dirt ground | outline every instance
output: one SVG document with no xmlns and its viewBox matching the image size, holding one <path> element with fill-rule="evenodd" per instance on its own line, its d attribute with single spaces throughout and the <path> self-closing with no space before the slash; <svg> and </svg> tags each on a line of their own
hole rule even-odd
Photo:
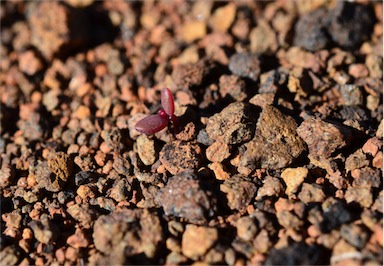
<svg viewBox="0 0 384 266">
<path fill-rule="evenodd" d="M 1 99 L 0 180 L 1 212 L 0 265 L 130 265 L 134 264 L 253 265 L 383 265 L 383 7 L 382 2 L 325 0 L 260 2 L 246 1 L 95 1 L 91 0 L 43 1 L 15 1 L 1 1 L 0 94 Z M 144 135 L 135 130 L 136 122 L 161 109 L 160 94 L 163 87 L 169 88 L 175 99 L 175 113 L 179 120 L 181 131 L 175 134 L 172 124 L 153 135 Z"/>
</svg>

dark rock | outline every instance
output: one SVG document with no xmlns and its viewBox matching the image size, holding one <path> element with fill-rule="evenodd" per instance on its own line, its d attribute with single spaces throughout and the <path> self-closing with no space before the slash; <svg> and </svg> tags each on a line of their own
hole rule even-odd
<svg viewBox="0 0 384 266">
<path fill-rule="evenodd" d="M 344 1 L 337 2 L 336 8 L 332 9 L 329 13 L 331 20 L 328 31 L 331 36 L 332 40 L 339 44 L 341 46 L 348 49 L 355 49 L 359 47 L 363 41 L 367 40 L 370 38 L 375 20 L 374 18 L 375 16 L 371 7 L 372 6 L 353 3 Z"/>
<path fill-rule="evenodd" d="M 326 259 L 330 256 L 326 253 L 325 249 L 320 246 L 316 245 L 308 245 L 304 243 L 294 243 L 288 247 L 280 249 L 272 249 L 263 265 L 314 265 L 329 264 L 329 259 Z"/>
<path fill-rule="evenodd" d="M 326 233 L 327 233 L 343 224 L 351 221 L 353 217 L 349 210 L 347 208 L 345 203 L 339 200 L 332 204 L 326 209 L 324 211 L 323 216 L 323 220 L 320 225 L 321 230 Z"/>
<path fill-rule="evenodd" d="M 325 48 L 329 40 L 327 33 L 327 18 L 328 12 L 325 8 L 320 8 L 308 13 L 301 16 L 295 27 L 294 45 L 300 46 L 310 51 L 316 51 Z"/>
</svg>

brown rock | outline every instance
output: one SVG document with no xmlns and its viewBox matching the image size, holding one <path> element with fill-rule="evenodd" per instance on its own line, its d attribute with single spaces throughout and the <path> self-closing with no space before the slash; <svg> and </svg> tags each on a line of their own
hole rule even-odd
<svg viewBox="0 0 384 266">
<path fill-rule="evenodd" d="M 296 129 L 297 125 L 293 118 L 283 115 L 277 108 L 270 106 L 266 106 L 262 112 L 258 121 L 257 128 L 254 139 L 245 145 L 247 149 L 240 159 L 240 164 L 237 170 L 246 176 L 256 169 L 261 168 L 279 169 L 287 166 L 294 162 L 294 160 L 298 158 L 305 149 L 304 142 L 297 136 Z"/>
<path fill-rule="evenodd" d="M 231 155 L 230 150 L 230 148 L 228 144 L 220 142 L 221 141 L 215 141 L 213 144 L 208 147 L 206 151 L 206 158 L 212 162 L 221 162 L 227 158 Z"/>
<path fill-rule="evenodd" d="M 222 75 L 219 80 L 219 91 L 222 98 L 229 96 L 235 100 L 240 102 L 247 98 L 246 89 L 246 85 L 244 81 L 238 77 L 234 75 Z"/>
<path fill-rule="evenodd" d="M 177 65 L 174 69 L 172 73 L 172 78 L 177 88 L 183 89 L 187 89 L 191 87 L 192 86 L 197 86 L 201 84 L 202 83 L 205 76 L 209 71 L 210 69 L 210 63 L 204 60 L 201 60 L 196 63 L 192 64 L 181 65 Z"/>
<path fill-rule="evenodd" d="M 234 3 L 230 3 L 222 7 L 217 8 L 214 12 L 209 21 L 209 25 L 213 30 L 214 31 L 224 32 L 228 30 L 232 24 L 235 18 L 236 12 L 236 6 Z"/>
<path fill-rule="evenodd" d="M 237 102 L 229 105 L 225 108 L 219 113 L 209 118 L 206 129 L 208 136 L 212 139 L 228 144 L 239 144 L 246 141 L 251 140 L 255 126 L 250 105 L 241 102 Z"/>
<path fill-rule="evenodd" d="M 345 193 L 345 199 L 347 203 L 355 202 L 359 204 L 363 207 L 368 208 L 372 205 L 373 201 L 373 197 L 371 191 L 371 189 L 367 188 L 359 188 L 349 187 Z"/>
<path fill-rule="evenodd" d="M 218 232 L 216 228 L 212 228 L 188 224 L 183 235 L 182 240 L 182 253 L 187 257 L 196 260 L 200 257 L 207 253 L 207 252 L 214 244 L 218 239 Z"/>
<path fill-rule="evenodd" d="M 85 248 L 89 246 L 90 242 L 87 236 L 83 230 L 78 228 L 73 235 L 69 236 L 66 242 L 67 242 L 67 244 L 77 249 L 81 248 Z"/>
<path fill-rule="evenodd" d="M 229 178 L 230 178 L 230 174 L 225 170 L 223 165 L 222 164 L 218 162 L 213 162 L 215 163 L 209 164 L 209 169 L 210 169 L 214 172 L 216 180 L 225 180 Z"/>
<path fill-rule="evenodd" d="M 253 53 L 258 54 L 271 54 L 275 53 L 278 47 L 278 44 L 275 32 L 272 29 L 267 21 L 263 19 L 259 19 L 257 27 L 253 28 L 249 35 L 250 43 L 250 48 Z"/>
<path fill-rule="evenodd" d="M 308 173 L 308 169 L 303 167 L 299 167 L 297 168 L 288 168 L 284 170 L 281 174 L 281 176 L 283 179 L 287 187 L 285 191 L 289 198 L 293 198 L 295 193 L 299 190 L 298 189 L 303 182 L 306 177 L 307 177 Z"/>
<path fill-rule="evenodd" d="M 326 197 L 320 185 L 304 183 L 300 192 L 298 195 L 298 198 L 303 202 L 306 204 L 308 204 L 314 202 L 322 202 L 324 201 Z"/>
<path fill-rule="evenodd" d="M 249 102 L 250 103 L 254 105 L 258 106 L 262 108 L 266 107 L 268 105 L 272 105 L 274 101 L 275 97 L 275 93 L 264 93 L 260 94 L 257 94 L 250 99 Z"/>
<path fill-rule="evenodd" d="M 358 150 L 349 156 L 346 160 L 345 164 L 345 168 L 348 172 L 353 170 L 365 167 L 369 165 L 369 160 L 368 160 L 366 155 L 363 153 L 362 149 L 358 149 Z"/>
<path fill-rule="evenodd" d="M 68 13 L 65 7 L 59 3 L 53 2 L 42 2 L 32 13 L 29 17 L 29 23 L 34 26 L 31 29 L 31 41 L 33 45 L 38 48 L 47 59 L 51 59 L 54 53 L 58 51 L 62 45 L 68 41 L 70 32 L 67 23 L 68 17 Z"/>
<path fill-rule="evenodd" d="M 108 215 L 101 216 L 96 220 L 93 233 L 93 240 L 97 249 L 105 254 L 105 258 L 109 258 L 112 265 L 116 262 L 124 263 L 127 257 L 143 253 L 149 258 L 153 258 L 160 246 L 163 236 L 162 229 L 159 218 L 146 210 L 137 209 L 133 210 L 125 209 L 113 212 Z"/>
<path fill-rule="evenodd" d="M 27 74 L 31 76 L 35 74 L 42 69 L 43 66 L 39 58 L 37 58 L 33 51 L 27 51 L 20 54 L 19 59 L 19 66 L 20 70 Z"/>
<path fill-rule="evenodd" d="M 382 140 L 381 140 L 377 137 L 373 137 L 375 138 L 371 138 L 363 145 L 362 149 L 364 153 L 369 154 L 373 156 L 375 156 L 380 149 L 382 148 L 383 144 Z"/>
<path fill-rule="evenodd" d="M 283 191 L 283 186 L 278 178 L 269 176 L 267 176 L 263 182 L 263 186 L 260 188 L 259 188 L 257 193 L 256 200 L 259 200 L 263 198 L 264 197 L 277 197 L 281 195 Z"/>
<path fill-rule="evenodd" d="M 372 161 L 372 166 L 379 169 L 383 169 L 383 152 L 381 151 L 379 151 L 376 155 Z"/>
<path fill-rule="evenodd" d="M 197 169 L 200 163 L 201 154 L 201 150 L 199 145 L 177 140 L 166 144 L 162 149 L 160 153 L 160 161 L 171 174 L 175 175 L 184 171 L 189 170 L 193 170 Z"/>
<path fill-rule="evenodd" d="M 288 211 L 280 211 L 282 212 L 277 212 L 276 214 L 279 224 L 283 227 L 287 229 L 289 229 L 291 228 L 297 231 L 298 230 L 302 227 L 303 223 L 303 221 L 297 217 L 297 216 L 292 213 Z"/>
<path fill-rule="evenodd" d="M 372 188 L 370 187 L 380 188 L 381 186 L 382 175 L 380 171 L 381 170 L 371 168 L 369 167 L 365 167 L 365 168 L 353 170 L 351 174 L 354 179 L 352 185 L 355 187 L 359 187 Z"/>
<path fill-rule="evenodd" d="M 142 134 L 137 138 L 136 142 L 137 144 L 138 154 L 142 162 L 146 165 L 151 165 L 155 162 L 156 158 L 155 149 L 155 145 L 154 140 L 148 138 L 146 135 Z"/>
<path fill-rule="evenodd" d="M 257 188 L 255 184 L 251 182 L 248 178 L 241 175 L 235 175 L 229 179 L 225 180 L 223 184 L 220 185 L 220 190 L 225 193 L 228 201 L 228 206 L 233 210 L 238 210 L 243 211 L 252 200 L 255 194 L 256 194 Z"/>
<path fill-rule="evenodd" d="M 98 213 L 87 204 L 81 204 L 83 205 L 78 204 L 74 204 L 69 206 L 66 211 L 77 221 L 86 229 L 88 229 L 92 227 L 94 222 L 98 216 Z"/>
<path fill-rule="evenodd" d="M 206 34 L 206 25 L 204 21 L 186 21 L 182 26 L 180 30 L 180 35 L 182 40 L 188 43 L 192 42 L 195 40 L 203 38 Z"/>
<path fill-rule="evenodd" d="M 34 221 L 30 222 L 30 226 L 34 233 L 34 237 L 40 242 L 44 244 L 47 244 L 53 241 L 55 241 L 58 236 L 58 229 L 55 224 L 48 219 L 48 215 L 45 214 L 41 215 L 41 216 L 39 221 Z"/>
<path fill-rule="evenodd" d="M 174 216 L 183 218 L 192 223 L 202 223 L 206 222 L 208 218 L 212 217 L 215 213 L 217 208 L 216 203 L 216 199 L 210 191 L 203 189 L 203 186 L 194 174 L 189 172 L 185 172 L 176 176 L 170 177 L 165 187 L 161 189 L 156 196 L 156 202 L 163 207 L 165 214 L 169 216 Z"/>
<path fill-rule="evenodd" d="M 248 216 L 245 216 L 240 218 L 237 222 L 236 226 L 237 232 L 237 236 L 241 239 L 245 241 L 250 241 L 254 239 L 259 230 L 255 219 Z"/>
</svg>

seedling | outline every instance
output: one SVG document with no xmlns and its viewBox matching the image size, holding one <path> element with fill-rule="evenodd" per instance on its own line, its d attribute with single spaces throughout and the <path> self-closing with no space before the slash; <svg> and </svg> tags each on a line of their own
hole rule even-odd
<svg viewBox="0 0 384 266">
<path fill-rule="evenodd" d="M 174 100 L 171 92 L 168 88 L 164 88 L 161 92 L 161 102 L 163 109 L 158 110 L 157 114 L 151 115 L 142 119 L 136 124 L 135 129 L 140 132 L 146 134 L 153 134 L 160 131 L 165 128 L 170 121 L 173 125 L 174 134 L 178 133 L 179 129 L 178 118 L 174 114 Z"/>
</svg>

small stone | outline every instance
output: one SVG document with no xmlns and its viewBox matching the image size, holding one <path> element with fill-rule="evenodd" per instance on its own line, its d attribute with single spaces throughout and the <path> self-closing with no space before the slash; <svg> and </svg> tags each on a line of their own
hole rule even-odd
<svg viewBox="0 0 384 266">
<path fill-rule="evenodd" d="M 247 53 L 237 53 L 233 55 L 232 55 L 229 60 L 229 68 L 231 72 L 235 75 L 242 77 L 249 78 L 253 80 L 257 80 L 259 77 L 261 69 L 260 68 L 260 60 L 258 55 Z"/>
<path fill-rule="evenodd" d="M 216 200 L 211 191 L 205 190 L 201 181 L 200 182 L 193 173 L 185 172 L 169 178 L 168 183 L 157 193 L 155 201 L 161 206 L 162 206 L 166 215 L 179 217 L 193 223 L 201 223 L 206 221 L 215 214 L 217 206 L 216 205 Z"/>
<path fill-rule="evenodd" d="M 136 141 L 137 145 L 138 153 L 141 160 L 145 165 L 151 165 L 155 162 L 156 158 L 155 149 L 155 145 L 154 140 L 148 138 L 146 135 L 143 134 L 138 137 Z"/>
<path fill-rule="evenodd" d="M 256 185 L 250 181 L 247 177 L 240 175 L 235 175 L 229 179 L 225 180 L 223 184 L 220 185 L 220 191 L 226 194 L 226 197 L 228 201 L 228 206 L 233 210 L 238 210 L 243 211 L 249 204 L 253 198 L 256 193 L 257 189 Z"/>
<path fill-rule="evenodd" d="M 204 21 L 188 21 L 183 24 L 180 30 L 181 39 L 186 42 L 189 43 L 194 41 L 195 40 L 203 38 L 206 34 L 206 25 Z"/>
<path fill-rule="evenodd" d="M 221 162 L 227 158 L 231 155 L 230 150 L 230 148 L 228 144 L 220 142 L 221 141 L 216 141 L 206 149 L 206 158 L 212 162 Z"/>
<path fill-rule="evenodd" d="M 187 142 L 177 140 L 166 144 L 162 149 L 160 153 L 160 161 L 171 174 L 175 175 L 187 170 L 196 170 L 200 164 L 201 154 L 201 150 L 199 145 Z"/>
<path fill-rule="evenodd" d="M 380 170 L 371 168 L 369 167 L 365 167 L 365 168 L 353 170 L 350 175 L 354 178 L 352 185 L 355 187 L 362 187 L 369 188 L 373 187 L 375 188 L 379 188 L 381 187 L 381 183 L 382 177 Z"/>
<path fill-rule="evenodd" d="M 219 80 L 219 91 L 222 98 L 229 97 L 233 98 L 235 100 L 240 102 L 247 98 L 246 89 L 246 85 L 244 81 L 237 76 L 233 75 L 222 75 Z"/>
<path fill-rule="evenodd" d="M 223 32 L 228 31 L 228 30 L 232 24 L 235 18 L 236 12 L 236 6 L 234 3 L 230 3 L 222 7 L 217 8 L 214 12 L 209 21 L 209 26 L 215 31 Z"/>
<path fill-rule="evenodd" d="M 379 169 L 383 169 L 383 152 L 381 151 L 379 151 L 376 155 L 372 161 L 372 166 Z"/>
<path fill-rule="evenodd" d="M 253 54 L 271 54 L 275 53 L 278 47 L 278 44 L 276 34 L 271 27 L 268 22 L 264 19 L 258 19 L 257 23 L 258 22 L 256 27 L 252 29 L 249 36 L 250 42 L 250 48 Z"/>
<path fill-rule="evenodd" d="M 210 138 L 228 144 L 239 144 L 243 142 L 247 141 L 251 139 L 255 128 L 253 115 L 251 106 L 247 104 L 240 102 L 235 102 L 237 103 L 232 103 L 222 110 L 221 112 L 210 117 L 207 124 L 206 131 L 209 137 Z"/>
<path fill-rule="evenodd" d="M 77 195 L 78 195 L 83 199 L 95 198 L 96 197 L 95 193 L 92 188 L 92 187 L 85 185 L 81 185 L 76 191 Z"/>
<path fill-rule="evenodd" d="M 75 204 L 70 206 L 69 206 L 66 211 L 77 221 L 86 229 L 88 229 L 92 227 L 94 222 L 97 218 L 98 217 L 98 213 L 94 210 L 89 207 L 89 205 L 85 204 Z"/>
<path fill-rule="evenodd" d="M 41 216 L 39 221 L 34 221 L 30 222 L 30 226 L 34 233 L 34 237 L 40 242 L 44 244 L 47 244 L 53 241 L 55 241 L 58 235 L 58 229 L 56 225 L 50 221 L 49 222 L 48 216 L 45 214 Z"/>
<path fill-rule="evenodd" d="M 81 120 L 88 118 L 91 116 L 91 112 L 89 108 L 89 107 L 82 105 L 80 105 L 73 114 L 73 117 L 77 118 Z"/>
<path fill-rule="evenodd" d="M 359 86 L 348 84 L 344 85 L 339 86 L 342 99 L 342 103 L 346 105 L 362 105 L 363 101 L 363 97 L 362 92 Z"/>
<path fill-rule="evenodd" d="M 328 205 L 330 206 L 323 207 L 324 211 L 323 216 L 323 220 L 320 225 L 321 231 L 325 233 L 327 233 L 343 224 L 350 222 L 352 219 L 352 215 L 348 209 L 347 210 L 346 205 L 343 201 L 338 200 Z"/>
<path fill-rule="evenodd" d="M 268 105 L 272 105 L 274 101 L 275 97 L 275 93 L 264 93 L 260 94 L 257 94 L 250 99 L 249 102 L 250 103 L 256 106 L 258 106 L 262 108 L 266 107 Z"/>
<path fill-rule="evenodd" d="M 236 224 L 237 234 L 237 236 L 241 239 L 245 241 L 250 241 L 254 239 L 259 230 L 255 219 L 248 216 L 244 216 L 239 219 Z"/>
<path fill-rule="evenodd" d="M 216 228 L 212 228 L 188 224 L 184 232 L 182 239 L 182 253 L 188 258 L 196 260 L 200 257 L 206 254 L 207 252 L 214 244 L 218 239 L 218 233 Z"/>
<path fill-rule="evenodd" d="M 305 145 L 301 138 L 297 135 L 296 131 L 297 125 L 293 118 L 282 114 L 278 109 L 272 106 L 266 106 L 262 112 L 256 126 L 257 127 L 254 139 L 246 144 L 245 145 L 247 149 L 241 156 L 238 171 L 247 176 L 255 170 L 260 168 L 279 169 L 287 166 L 291 164 L 305 151 Z"/>
<path fill-rule="evenodd" d="M 282 211 L 276 213 L 276 216 L 280 225 L 285 228 L 288 229 L 298 230 L 302 227 L 303 223 L 303 221 L 297 217 L 297 216 L 292 213 L 288 211 Z"/>
<path fill-rule="evenodd" d="M 278 178 L 269 176 L 267 176 L 263 182 L 263 186 L 260 188 L 259 188 L 257 193 L 256 200 L 259 200 L 263 198 L 264 197 L 277 197 L 281 195 L 283 191 L 283 186 Z"/>
<path fill-rule="evenodd" d="M 374 137 L 367 140 L 367 142 L 363 145 L 362 149 L 364 153 L 369 154 L 373 156 L 375 156 L 380 149 L 381 149 L 383 145 L 382 140 L 381 141 L 378 137 Z"/>
<path fill-rule="evenodd" d="M 300 192 L 298 195 L 298 197 L 303 203 L 307 204 L 315 202 L 322 202 L 324 201 L 326 197 L 320 185 L 304 183 Z"/>
<path fill-rule="evenodd" d="M 215 162 L 210 164 L 209 165 L 209 169 L 210 169 L 214 172 L 216 180 L 225 180 L 231 177 L 229 173 L 225 171 L 224 166 L 219 162 Z"/>
<path fill-rule="evenodd" d="M 366 68 L 365 64 L 351 64 L 348 71 L 349 75 L 350 75 L 355 78 L 363 78 L 367 77 L 369 73 L 367 67 Z"/>
<path fill-rule="evenodd" d="M 85 248 L 89 246 L 90 242 L 85 233 L 83 230 L 78 228 L 77 230 L 76 228 L 75 234 L 72 235 L 67 238 L 67 244 L 77 249 L 81 248 Z"/>
<path fill-rule="evenodd" d="M 340 233 L 342 238 L 343 238 L 349 243 L 355 247 L 361 249 L 363 248 L 368 240 L 368 233 L 360 226 L 353 224 L 344 224 L 341 226 Z"/>
<path fill-rule="evenodd" d="M 285 191 L 289 198 L 294 198 L 295 194 L 298 190 L 298 189 L 303 182 L 306 177 L 307 177 L 308 173 L 308 169 L 303 167 L 299 167 L 297 168 L 288 168 L 284 170 L 281 174 L 281 176 L 283 179 L 287 187 Z"/>
<path fill-rule="evenodd" d="M 345 165 L 345 169 L 349 172 L 353 170 L 365 167 L 369 165 L 369 160 L 368 160 L 366 155 L 363 153 L 362 149 L 358 149 L 358 150 L 349 156 L 346 160 Z"/>
<path fill-rule="evenodd" d="M 347 203 L 355 202 L 359 204 L 363 207 L 368 208 L 372 205 L 373 201 L 373 197 L 371 191 L 371 189 L 367 188 L 362 188 L 358 187 L 354 188 L 355 187 L 349 187 L 345 193 L 345 199 Z"/>
<path fill-rule="evenodd" d="M 27 74 L 31 76 L 35 74 L 42 69 L 43 66 L 39 58 L 37 58 L 33 51 L 27 51 L 20 54 L 19 59 L 19 66 L 20 70 Z"/>
</svg>

